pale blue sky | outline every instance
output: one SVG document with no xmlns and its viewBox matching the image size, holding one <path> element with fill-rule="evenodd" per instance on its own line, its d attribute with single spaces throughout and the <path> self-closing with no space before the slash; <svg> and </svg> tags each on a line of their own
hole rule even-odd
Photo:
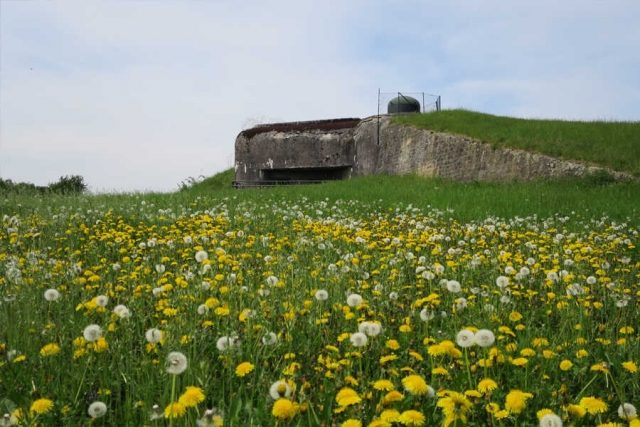
<svg viewBox="0 0 640 427">
<path fill-rule="evenodd" d="M 94 191 L 172 191 L 188 176 L 209 175 L 233 166 L 234 139 L 245 123 L 255 119 L 281 121 L 370 116 L 377 112 L 377 90 L 441 94 L 443 108 L 464 108 L 508 116 L 571 119 L 640 120 L 640 3 L 636 0 L 492 1 L 348 1 L 180 1 L 174 0 L 0 1 L 0 177 L 46 185 L 63 175 L 80 174 Z"/>
</svg>

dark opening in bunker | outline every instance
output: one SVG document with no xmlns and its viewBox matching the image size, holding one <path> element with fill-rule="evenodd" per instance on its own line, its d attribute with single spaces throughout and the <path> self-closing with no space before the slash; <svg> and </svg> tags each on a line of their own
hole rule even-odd
<svg viewBox="0 0 640 427">
<path fill-rule="evenodd" d="M 337 167 L 296 168 L 272 169 L 261 169 L 261 179 L 267 181 L 300 181 L 333 180 L 340 180 L 349 178 L 351 166 L 340 166 Z"/>
</svg>

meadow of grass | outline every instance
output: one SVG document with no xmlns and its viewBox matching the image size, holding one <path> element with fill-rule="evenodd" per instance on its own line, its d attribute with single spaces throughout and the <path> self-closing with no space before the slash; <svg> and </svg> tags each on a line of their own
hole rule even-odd
<svg viewBox="0 0 640 427">
<path fill-rule="evenodd" d="M 414 125 L 437 131 L 465 135 L 489 143 L 498 148 L 508 147 L 545 154 L 555 157 L 582 161 L 596 164 L 640 176 L 640 122 L 592 121 L 535 120 L 504 117 L 465 110 L 445 110 L 424 114 L 399 115 L 393 118 L 394 123 Z"/>
<path fill-rule="evenodd" d="M 607 184 L 587 179 L 523 184 L 461 184 L 440 180 L 378 176 L 306 187 L 283 187 L 270 189 L 206 191 L 206 184 L 172 194 L 74 196 L 2 195 L 0 242 L 0 417 L 0 425 L 297 426 L 417 426 L 427 425 L 514 426 L 638 426 L 632 415 L 640 397 L 639 281 L 637 183 Z"/>
</svg>

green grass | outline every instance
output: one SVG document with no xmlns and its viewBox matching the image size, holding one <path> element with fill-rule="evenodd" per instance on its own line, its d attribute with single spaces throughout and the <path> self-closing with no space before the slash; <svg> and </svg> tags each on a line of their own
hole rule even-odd
<svg viewBox="0 0 640 427">
<path fill-rule="evenodd" d="M 464 135 L 492 144 L 496 148 L 513 148 L 550 155 L 557 158 L 576 160 L 605 166 L 615 170 L 628 172 L 640 177 L 640 122 L 584 121 L 538 120 L 504 117 L 465 110 L 444 110 L 444 111 L 422 114 L 401 115 L 393 118 L 393 123 L 416 126 L 436 131 Z"/>
<path fill-rule="evenodd" d="M 460 183 L 448 180 L 407 175 L 398 176 L 376 175 L 356 178 L 345 181 L 334 181 L 312 186 L 286 186 L 238 190 L 232 190 L 233 170 L 229 169 L 193 186 L 187 193 L 194 195 L 211 194 L 210 189 L 217 188 L 216 195 L 257 199 L 266 197 L 295 198 L 305 197 L 313 200 L 321 200 L 326 198 L 330 200 L 345 199 L 367 202 L 383 199 L 385 203 L 394 206 L 411 204 L 420 208 L 434 208 L 450 212 L 449 217 L 464 221 L 492 216 L 507 217 L 534 215 L 547 216 L 579 212 L 583 215 L 589 215 L 594 212 L 602 212 L 619 221 L 631 221 L 639 224 L 638 197 L 640 193 L 640 182 L 615 183 L 600 182 L 596 176 L 590 177 L 520 183 Z M 215 182 L 217 186 L 213 187 L 208 182 Z"/>
</svg>

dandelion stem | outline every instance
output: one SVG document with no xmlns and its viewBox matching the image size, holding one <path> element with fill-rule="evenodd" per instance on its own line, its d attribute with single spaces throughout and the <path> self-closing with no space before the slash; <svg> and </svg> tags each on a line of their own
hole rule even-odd
<svg viewBox="0 0 640 427">
<path fill-rule="evenodd" d="M 77 405 L 78 398 L 82 388 L 86 375 L 88 368 L 90 364 L 90 360 L 92 355 L 93 354 L 89 353 L 83 374 L 79 385 L 78 389 L 74 398 L 74 407 L 76 403 Z"/>
<path fill-rule="evenodd" d="M 597 377 L 597 375 L 595 375 L 585 386 L 576 397 L 576 400 L 579 400 L 582 395 L 590 385 L 594 382 Z"/>
<path fill-rule="evenodd" d="M 470 367 L 468 355 L 468 351 L 465 347 L 464 356 L 465 354 L 465 362 L 467 370 L 468 377 L 470 390 L 473 390 L 475 387 L 473 385 Z"/>
<path fill-rule="evenodd" d="M 172 384 L 171 395 L 170 404 L 173 404 L 175 397 L 175 393 L 176 385 L 177 375 L 173 375 Z M 172 413 L 169 420 L 169 427 L 172 427 L 173 423 L 173 420 L 174 418 Z"/>
</svg>

